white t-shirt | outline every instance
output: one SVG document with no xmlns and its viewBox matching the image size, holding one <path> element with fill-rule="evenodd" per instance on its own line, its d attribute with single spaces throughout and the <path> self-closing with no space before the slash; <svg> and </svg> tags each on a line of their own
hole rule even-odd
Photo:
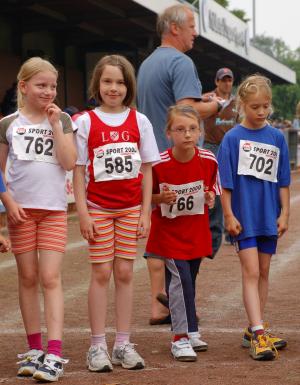
<svg viewBox="0 0 300 385">
<path fill-rule="evenodd" d="M 137 122 L 140 135 L 139 152 L 141 157 L 142 163 L 155 162 L 161 159 L 160 157 L 153 131 L 152 125 L 146 116 L 136 111 Z M 91 123 L 89 114 L 86 113 L 80 116 L 79 116 L 75 123 L 78 128 L 76 136 L 77 148 L 78 154 L 77 165 L 89 165 L 88 148 L 88 141 Z M 120 113 L 106 113 L 101 111 L 100 108 L 96 108 L 94 111 L 99 118 L 108 126 L 115 127 L 122 125 L 127 118 L 130 111 L 129 107 L 124 111 Z"/>
<path fill-rule="evenodd" d="M 8 156 L 8 166 L 6 171 L 8 188 L 13 198 L 21 207 L 50 210 L 65 210 L 67 205 L 65 185 L 65 180 L 66 172 L 59 164 L 55 155 L 55 144 L 53 140 L 53 135 L 52 128 L 47 118 L 39 124 L 33 124 L 21 113 L 18 111 L 4 118 L 0 122 L 0 142 L 8 145 L 9 149 Z M 60 121 L 65 134 L 74 132 L 76 128 L 67 114 L 62 113 Z"/>
</svg>

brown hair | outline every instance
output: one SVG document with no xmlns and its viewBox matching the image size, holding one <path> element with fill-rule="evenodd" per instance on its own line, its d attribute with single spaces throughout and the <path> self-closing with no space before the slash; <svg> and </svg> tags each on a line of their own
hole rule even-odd
<svg viewBox="0 0 300 385">
<path fill-rule="evenodd" d="M 17 99 L 18 108 L 22 108 L 24 105 L 24 96 L 21 91 L 19 86 L 19 82 L 21 81 L 25 81 L 25 82 L 29 80 L 35 75 L 40 72 L 45 71 L 49 71 L 53 72 L 58 78 L 58 72 L 54 66 L 48 61 L 39 57 L 32 57 L 24 62 L 20 69 L 18 74 L 17 77 L 18 82 Z"/>
<path fill-rule="evenodd" d="M 171 106 L 168 110 L 167 116 L 166 131 L 170 131 L 172 125 L 175 117 L 178 115 L 185 116 L 196 119 L 200 128 L 201 122 L 200 116 L 199 114 L 192 106 L 183 104 L 179 104 L 177 105 Z"/>
<path fill-rule="evenodd" d="M 123 75 L 125 84 L 127 88 L 127 92 L 123 104 L 128 107 L 132 105 L 135 99 L 136 95 L 136 84 L 135 73 L 134 69 L 132 65 L 124 56 L 118 55 L 108 55 L 101 58 L 96 65 L 93 71 L 89 87 L 89 91 L 90 97 L 94 98 L 101 106 L 102 100 L 99 90 L 100 79 L 106 65 L 117 66 L 121 71 Z"/>
<path fill-rule="evenodd" d="M 258 94 L 256 93 L 264 91 L 271 102 L 272 100 L 272 92 L 271 88 L 272 84 L 270 79 L 262 75 L 258 74 L 253 74 L 244 79 L 242 83 L 238 86 L 237 92 L 236 103 L 239 114 L 242 115 L 243 113 L 241 109 L 242 103 L 246 103 L 250 95 Z"/>
</svg>

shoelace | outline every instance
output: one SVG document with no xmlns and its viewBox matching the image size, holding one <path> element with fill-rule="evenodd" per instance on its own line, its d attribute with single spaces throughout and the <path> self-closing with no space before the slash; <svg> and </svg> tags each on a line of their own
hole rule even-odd
<svg viewBox="0 0 300 385">
<path fill-rule="evenodd" d="M 270 347 L 275 352 L 275 356 L 277 359 L 279 355 L 277 350 L 273 342 L 269 339 L 267 335 L 263 334 L 265 335 L 259 335 L 257 338 L 257 343 L 258 343 L 260 347 L 264 348 Z"/>
<path fill-rule="evenodd" d="M 177 344 L 181 346 L 180 347 L 184 348 L 184 347 L 188 348 L 186 347 L 190 347 L 190 343 L 188 339 L 184 338 L 183 340 L 183 338 L 179 340 L 178 339 Z"/>
<path fill-rule="evenodd" d="M 26 352 L 26 353 L 19 354 L 18 353 L 17 358 L 24 359 L 22 360 L 17 362 L 17 364 L 20 364 L 28 362 L 33 360 L 36 359 L 38 354 L 35 354 L 30 352 Z"/>
</svg>

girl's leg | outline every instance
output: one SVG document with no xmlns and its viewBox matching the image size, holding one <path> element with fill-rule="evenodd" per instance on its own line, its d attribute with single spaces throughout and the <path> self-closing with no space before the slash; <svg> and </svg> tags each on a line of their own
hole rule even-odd
<svg viewBox="0 0 300 385">
<path fill-rule="evenodd" d="M 264 311 L 268 295 L 269 279 L 269 274 L 271 259 L 272 254 L 268 254 L 259 252 L 258 254 L 259 262 L 259 273 L 260 271 L 259 280 L 259 291 L 260 305 L 262 320 L 264 315 Z"/>
<path fill-rule="evenodd" d="M 260 308 L 259 285 L 259 260 L 258 255 L 257 248 L 252 247 L 245 249 L 239 251 L 239 256 L 241 264 L 242 275 L 243 293 L 243 299 L 245 308 L 248 318 L 250 326 L 254 326 L 261 325 L 261 312 Z"/>
<path fill-rule="evenodd" d="M 130 329 L 132 312 L 133 290 L 133 266 L 134 260 L 130 260 L 121 258 L 116 258 L 113 267 L 115 287 L 115 293 L 116 315 L 116 328 L 117 332 L 129 333 Z"/>
<path fill-rule="evenodd" d="M 33 335 L 41 332 L 40 315 L 39 290 L 39 269 L 38 264 L 37 251 L 33 250 L 20 254 L 15 255 L 17 264 L 18 274 L 19 298 L 20 307 L 25 329 L 27 336 Z"/>
<path fill-rule="evenodd" d="M 107 302 L 109 282 L 110 280 L 113 266 L 113 262 L 95 263 L 91 264 L 91 277 L 88 295 L 89 321 L 90 319 L 91 332 L 92 336 L 97 336 L 101 335 L 105 333 L 105 328 L 107 308 Z"/>
<path fill-rule="evenodd" d="M 40 256 L 39 261 L 40 277 L 41 285 L 43 289 L 44 299 L 45 317 L 48 334 L 48 340 L 62 340 L 64 313 L 64 303 L 61 276 L 61 266 L 64 253 L 51 250 L 40 250 L 39 254 Z"/>
</svg>

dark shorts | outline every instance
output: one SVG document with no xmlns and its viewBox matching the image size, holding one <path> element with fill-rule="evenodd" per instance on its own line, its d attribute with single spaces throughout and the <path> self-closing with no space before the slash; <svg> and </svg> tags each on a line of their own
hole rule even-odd
<svg viewBox="0 0 300 385">
<path fill-rule="evenodd" d="M 256 236 L 258 237 L 254 237 L 246 238 L 237 242 L 238 244 L 238 251 L 239 251 L 250 248 L 257 248 L 258 251 L 262 253 L 270 254 L 274 254 L 276 253 L 277 243 L 277 237 L 275 236 Z"/>
</svg>

